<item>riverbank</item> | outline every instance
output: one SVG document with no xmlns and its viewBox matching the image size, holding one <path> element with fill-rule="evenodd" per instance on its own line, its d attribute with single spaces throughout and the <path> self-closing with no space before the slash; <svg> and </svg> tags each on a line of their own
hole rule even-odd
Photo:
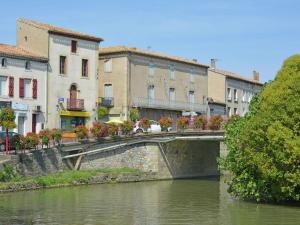
<svg viewBox="0 0 300 225">
<path fill-rule="evenodd" d="M 0 182 L 0 192 L 9 192 L 50 188 L 84 185 L 94 184 L 113 183 L 135 182 L 151 180 L 156 180 L 155 173 L 148 173 L 142 172 L 136 169 L 130 168 L 118 168 L 112 169 L 107 168 L 107 169 L 84 170 L 76 171 L 66 171 L 53 174 L 45 176 L 33 177 L 17 177 L 8 182 Z"/>
</svg>

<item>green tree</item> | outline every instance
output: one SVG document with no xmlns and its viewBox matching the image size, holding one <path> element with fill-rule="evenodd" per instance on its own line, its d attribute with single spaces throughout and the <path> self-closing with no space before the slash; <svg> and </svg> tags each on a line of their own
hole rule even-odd
<svg viewBox="0 0 300 225">
<path fill-rule="evenodd" d="M 275 202 L 296 201 L 300 201 L 300 55 L 296 55 L 287 59 L 278 73 L 274 81 L 266 85 L 258 96 L 253 99 L 250 106 L 250 112 L 243 118 L 234 118 L 225 127 L 225 141 L 229 152 L 226 158 L 220 158 L 220 164 L 223 169 L 229 170 L 232 174 L 232 178 L 229 182 L 229 192 L 238 197 L 249 200 L 254 200 L 260 202 Z"/>
<path fill-rule="evenodd" d="M 6 130 L 6 156 L 8 159 L 9 148 L 8 131 L 10 129 L 12 129 L 16 127 L 15 118 L 14 110 L 10 108 L 2 108 L 0 112 L 0 126 L 4 127 Z"/>
</svg>

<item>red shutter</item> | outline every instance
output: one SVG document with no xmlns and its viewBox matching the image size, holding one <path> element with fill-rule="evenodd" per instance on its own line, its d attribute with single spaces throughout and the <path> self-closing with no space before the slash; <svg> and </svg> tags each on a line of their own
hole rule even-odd
<svg viewBox="0 0 300 225">
<path fill-rule="evenodd" d="M 19 97 L 23 98 L 24 96 L 24 80 L 25 79 L 21 78 L 19 80 Z"/>
<path fill-rule="evenodd" d="M 35 100 L 37 97 L 37 79 L 33 79 L 33 84 L 32 89 L 33 87 L 32 91 L 33 91 L 32 95 Z"/>
<path fill-rule="evenodd" d="M 12 97 L 14 96 L 14 77 L 9 77 L 9 96 Z"/>
</svg>

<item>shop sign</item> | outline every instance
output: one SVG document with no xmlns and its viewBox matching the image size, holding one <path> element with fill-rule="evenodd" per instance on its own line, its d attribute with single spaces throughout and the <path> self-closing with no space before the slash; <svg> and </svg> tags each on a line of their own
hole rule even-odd
<svg viewBox="0 0 300 225">
<path fill-rule="evenodd" d="M 12 102 L 12 109 L 17 110 L 24 111 L 28 111 L 28 106 L 29 105 L 20 103 L 14 102 Z"/>
</svg>

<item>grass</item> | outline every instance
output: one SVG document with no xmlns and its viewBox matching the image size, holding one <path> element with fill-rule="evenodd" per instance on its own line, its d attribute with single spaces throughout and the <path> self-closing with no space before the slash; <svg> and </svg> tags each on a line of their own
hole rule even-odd
<svg viewBox="0 0 300 225">
<path fill-rule="evenodd" d="M 14 190 L 29 189 L 33 189 L 43 187 L 63 186 L 79 184 L 85 184 L 89 183 L 89 180 L 94 177 L 101 174 L 115 174 L 136 173 L 141 172 L 137 169 L 129 168 L 109 168 L 105 169 L 86 170 L 76 171 L 66 171 L 53 174 L 45 176 L 34 177 L 30 178 L 21 177 L 17 177 L 12 180 L 8 182 L 0 182 L 0 190 Z"/>
</svg>

